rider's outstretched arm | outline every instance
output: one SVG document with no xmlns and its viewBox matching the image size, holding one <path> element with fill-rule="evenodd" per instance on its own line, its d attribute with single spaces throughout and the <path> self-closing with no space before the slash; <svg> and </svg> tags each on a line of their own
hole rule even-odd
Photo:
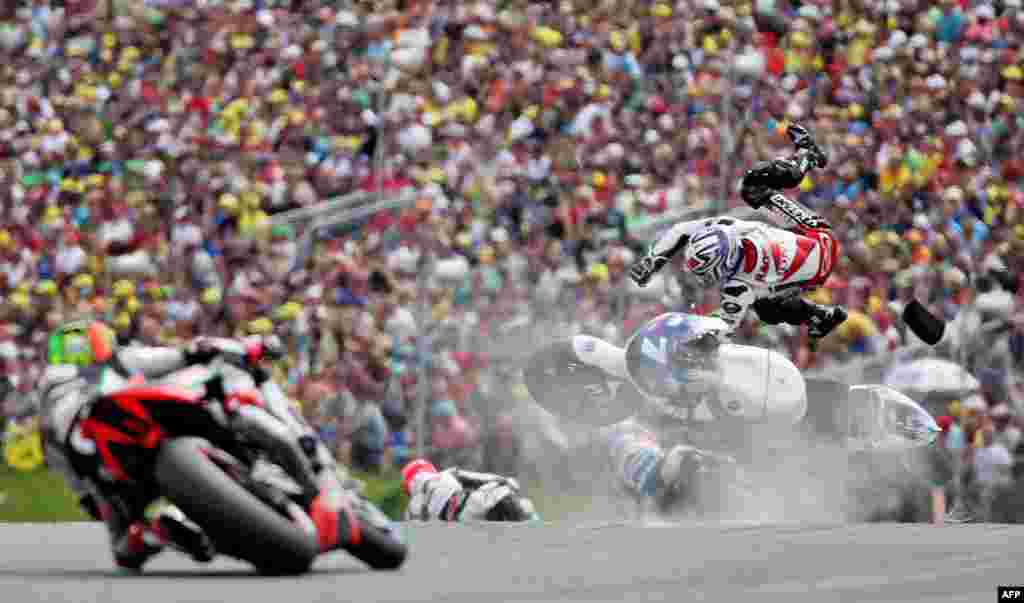
<svg viewBox="0 0 1024 603">
<path fill-rule="evenodd" d="M 646 254 L 630 268 L 630 277 L 640 286 L 646 286 L 651 279 L 671 258 L 685 247 L 694 233 L 705 224 L 708 220 L 698 220 L 677 223 L 657 239 Z"/>
<path fill-rule="evenodd" d="M 651 248 L 651 254 L 663 256 L 670 258 L 680 251 L 685 247 L 692 235 L 705 225 L 708 220 L 693 220 L 691 221 L 681 222 L 676 224 L 655 241 Z"/>
<path fill-rule="evenodd" d="M 189 365 L 186 352 L 182 349 L 171 347 L 143 346 L 120 348 L 115 357 L 127 374 L 139 374 L 147 378 L 158 378 L 185 367 Z"/>
<path fill-rule="evenodd" d="M 228 339 L 199 337 L 182 347 L 148 346 L 133 346 L 119 349 L 113 361 L 121 365 L 115 368 L 126 374 L 140 374 L 147 378 L 159 378 L 173 372 L 194 364 L 209 362 L 223 350 L 231 352 L 238 342 Z"/>
</svg>

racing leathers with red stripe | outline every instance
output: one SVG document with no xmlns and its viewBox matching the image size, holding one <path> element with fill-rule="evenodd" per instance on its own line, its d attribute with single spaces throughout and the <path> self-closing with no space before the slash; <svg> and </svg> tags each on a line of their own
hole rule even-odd
<svg viewBox="0 0 1024 603">
<path fill-rule="evenodd" d="M 801 125 L 793 124 L 786 130 L 798 151 L 792 156 L 758 163 L 744 174 L 741 190 L 742 200 L 755 209 L 766 207 L 789 223 L 788 229 L 726 217 L 678 223 L 656 241 L 648 254 L 631 268 L 631 277 L 641 287 L 676 254 L 682 255 L 691 241 L 699 241 L 702 247 L 695 247 L 696 258 L 691 257 L 684 269 L 690 269 L 706 283 L 720 283 L 722 298 L 718 316 L 735 328 L 742 320 L 749 308 L 753 307 L 762 321 L 771 324 L 808 325 L 811 337 L 822 338 L 844 321 L 847 315 L 842 308 L 822 306 L 800 298 L 799 294 L 817 288 L 828 279 L 838 259 L 839 246 L 828 221 L 782 194 L 779 190 L 797 187 L 808 171 L 827 164 L 827 157 Z"/>
<path fill-rule="evenodd" d="M 652 255 L 666 257 L 673 255 L 692 238 L 697 237 L 705 230 L 716 229 L 724 233 L 732 248 L 727 257 L 726 275 L 721 284 L 721 303 L 717 315 L 732 327 L 737 326 L 752 305 L 764 322 L 799 324 L 807 321 L 800 311 L 793 312 L 781 301 L 796 298 L 800 293 L 815 289 L 826 281 L 838 258 L 839 246 L 830 229 L 799 227 L 788 230 L 757 222 L 724 217 L 678 223 L 656 241 L 652 248 Z"/>
</svg>

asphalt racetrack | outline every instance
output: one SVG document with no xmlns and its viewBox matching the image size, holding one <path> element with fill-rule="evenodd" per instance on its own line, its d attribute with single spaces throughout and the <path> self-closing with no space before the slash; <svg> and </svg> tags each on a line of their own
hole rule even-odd
<svg viewBox="0 0 1024 603">
<path fill-rule="evenodd" d="M 38 601 L 164 603 L 200 602 L 295 603 L 314 601 L 397 602 L 441 601 L 457 603 L 575 601 L 625 602 L 638 601 L 961 601 L 994 602 L 997 584 L 1024 584 L 1024 526 L 982 525 L 849 525 L 642 523 L 564 523 L 493 525 L 416 524 L 405 527 L 412 548 L 409 562 L 397 573 L 373 573 L 341 552 L 319 559 L 311 575 L 295 578 L 266 578 L 252 575 L 246 565 L 227 560 L 200 567 L 171 552 L 153 560 L 141 577 L 112 570 L 104 528 L 95 524 L 35 525 L 0 525 L 0 591 L 3 601 L 26 603 Z"/>
</svg>

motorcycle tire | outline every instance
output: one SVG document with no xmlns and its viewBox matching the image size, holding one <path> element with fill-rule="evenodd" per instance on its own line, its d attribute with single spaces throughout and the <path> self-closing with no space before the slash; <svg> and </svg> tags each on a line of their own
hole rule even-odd
<svg viewBox="0 0 1024 603">
<path fill-rule="evenodd" d="M 320 551 L 316 535 L 306 532 L 264 503 L 225 473 L 203 450 L 213 446 L 201 438 L 183 437 L 170 440 L 162 445 L 155 462 L 155 478 L 164 496 L 178 507 L 210 537 L 219 553 L 251 563 L 263 574 L 278 575 L 297 575 L 308 571 Z"/>
</svg>

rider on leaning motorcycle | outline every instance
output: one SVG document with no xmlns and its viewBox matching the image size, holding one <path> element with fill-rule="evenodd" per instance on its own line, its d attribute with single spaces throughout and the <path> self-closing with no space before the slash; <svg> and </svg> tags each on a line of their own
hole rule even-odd
<svg viewBox="0 0 1024 603">
<path fill-rule="evenodd" d="M 147 498 L 130 484 L 114 480 L 105 468 L 94 443 L 82 433 L 81 422 L 86 419 L 105 382 L 112 378 L 138 381 L 159 378 L 191 365 L 207 363 L 224 350 L 224 341 L 199 337 L 182 348 L 134 346 L 118 347 L 114 332 L 100 321 L 85 319 L 60 325 L 50 336 L 48 366 L 39 383 L 41 428 L 48 464 L 63 473 L 82 506 L 93 518 L 103 520 L 108 527 L 113 555 L 118 567 L 137 571 L 151 557 L 169 545 L 202 562 L 210 562 L 215 552 L 209 539 L 175 507 L 166 507 L 151 521 L 144 517 Z M 316 523 L 338 527 L 338 521 L 315 521 L 330 513 L 320 494 L 322 483 L 316 470 L 316 443 L 296 441 L 247 418 L 244 414 L 227 411 L 229 428 L 259 439 L 277 461 L 304 489 L 303 502 Z M 272 337 L 246 340 L 246 369 L 262 390 L 270 376 L 258 363 L 279 353 L 280 343 Z M 322 541 L 337 542 L 337 538 L 321 538 Z"/>
</svg>

